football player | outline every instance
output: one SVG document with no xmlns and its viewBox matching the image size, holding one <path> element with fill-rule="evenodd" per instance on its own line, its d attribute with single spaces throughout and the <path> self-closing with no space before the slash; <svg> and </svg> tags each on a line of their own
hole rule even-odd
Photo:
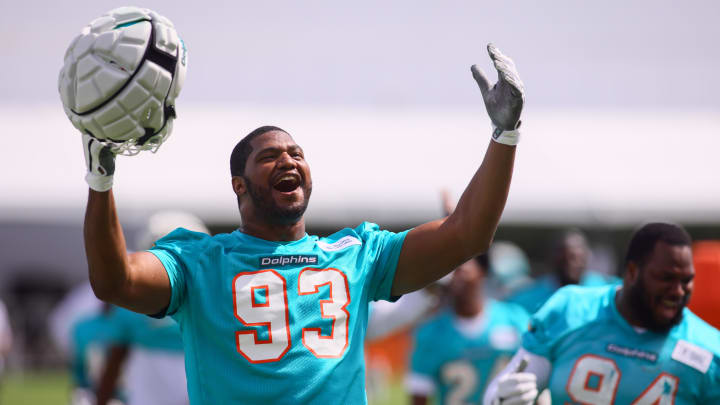
<svg viewBox="0 0 720 405">
<path fill-rule="evenodd" d="M 454 271 L 449 284 L 450 306 L 417 328 L 409 375 L 406 382 L 414 404 L 426 404 L 429 397 L 434 396 L 439 404 L 479 403 L 485 388 L 491 377 L 505 366 L 520 344 L 520 335 L 528 328 L 529 314 L 519 305 L 494 300 L 484 297 L 484 280 L 488 272 L 488 256 L 482 255 L 463 264 Z"/>
<path fill-rule="evenodd" d="M 605 275 L 587 268 L 590 252 L 587 240 L 584 234 L 579 229 L 570 229 L 563 232 L 557 239 L 552 249 L 552 256 L 553 270 L 551 274 L 543 275 L 533 283 L 513 293 L 507 299 L 524 307 L 528 312 L 533 313 L 538 309 L 562 286 L 575 284 L 587 286 L 598 286 L 613 283 L 620 283 L 616 277 Z"/>
<path fill-rule="evenodd" d="M 548 386 L 554 403 L 613 404 L 720 404 L 720 332 L 697 317 L 686 306 L 693 289 L 694 272 L 690 237 L 681 226 L 664 223 L 651 223 L 642 227 L 633 235 L 627 251 L 623 284 L 594 287 L 569 286 L 559 289 L 532 318 L 530 330 L 523 336 L 522 346 L 505 369 L 493 380 L 484 397 L 484 404 L 532 404 L 538 391 Z"/>
<path fill-rule="evenodd" d="M 312 190 L 311 172 L 303 150 L 285 130 L 269 126 L 258 128 L 238 143 L 231 154 L 230 168 L 241 220 L 239 230 L 215 236 L 179 229 L 157 242 L 152 250 L 128 255 L 111 188 L 115 159 L 111 148 L 101 141 L 84 137 L 89 174 L 85 177 L 90 187 L 84 232 L 90 279 L 98 297 L 134 311 L 159 316 L 169 315 L 179 322 L 183 335 L 189 396 L 193 404 L 365 403 L 363 347 L 369 301 L 390 300 L 425 286 L 476 255 L 488 249 L 507 199 L 525 90 L 512 61 L 490 44 L 487 49 L 500 77 L 493 87 L 477 67 L 471 68 L 495 128 L 484 159 L 451 216 L 397 234 L 379 229 L 378 225 L 367 223 L 322 238 L 305 233 L 304 213 Z"/>
</svg>

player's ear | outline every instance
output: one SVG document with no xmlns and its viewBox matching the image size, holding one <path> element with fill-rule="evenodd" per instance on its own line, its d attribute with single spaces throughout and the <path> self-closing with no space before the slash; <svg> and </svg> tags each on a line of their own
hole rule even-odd
<svg viewBox="0 0 720 405">
<path fill-rule="evenodd" d="M 625 279 L 631 284 L 635 284 L 639 274 L 639 269 L 636 263 L 631 261 L 626 264 L 626 270 Z"/>
<path fill-rule="evenodd" d="M 235 192 L 238 197 L 244 195 L 247 190 L 247 186 L 245 180 L 242 176 L 232 176 L 232 179 L 231 179 L 234 192 Z"/>
</svg>

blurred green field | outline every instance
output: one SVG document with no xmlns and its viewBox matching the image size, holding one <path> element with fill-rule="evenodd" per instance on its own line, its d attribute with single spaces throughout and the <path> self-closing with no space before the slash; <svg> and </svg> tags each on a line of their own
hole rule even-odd
<svg viewBox="0 0 720 405">
<path fill-rule="evenodd" d="M 61 371 L 40 371 L 42 372 L 10 373 L 3 376 L 0 386 L 0 405 L 63 405 L 68 403 L 70 382 L 68 373 Z M 372 397 L 369 405 L 400 405 L 408 403 L 402 383 L 398 381 L 390 384 Z"/>
<path fill-rule="evenodd" d="M 0 384 L 0 404 L 5 405 L 62 405 L 68 403 L 69 395 L 69 376 L 67 372 L 61 371 L 41 371 L 37 372 L 20 373 L 15 372 L 4 375 Z"/>
</svg>

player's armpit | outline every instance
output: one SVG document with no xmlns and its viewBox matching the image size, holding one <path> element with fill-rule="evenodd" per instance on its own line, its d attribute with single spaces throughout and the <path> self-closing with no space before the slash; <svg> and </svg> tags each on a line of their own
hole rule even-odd
<svg viewBox="0 0 720 405">
<path fill-rule="evenodd" d="M 141 313 L 152 314 L 160 312 L 169 304 L 171 293 L 170 281 L 163 265 L 155 256 L 147 252 L 128 254 L 122 227 L 118 218 L 112 190 L 101 193 L 90 189 L 84 225 L 84 236 L 86 255 L 88 261 L 89 279 L 95 295 L 102 300 Z"/>
</svg>

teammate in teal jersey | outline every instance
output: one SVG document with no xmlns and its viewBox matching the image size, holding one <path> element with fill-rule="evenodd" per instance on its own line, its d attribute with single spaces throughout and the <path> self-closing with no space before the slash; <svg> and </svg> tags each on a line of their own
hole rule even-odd
<svg viewBox="0 0 720 405">
<path fill-rule="evenodd" d="M 578 230 L 572 229 L 564 232 L 558 239 L 552 250 L 553 268 L 552 274 L 543 275 L 535 282 L 513 293 L 507 300 L 521 305 L 531 314 L 541 307 L 561 286 L 576 284 L 586 286 L 598 286 L 621 282 L 617 277 L 606 275 L 587 269 L 590 252 L 587 240 L 584 234 Z"/>
<path fill-rule="evenodd" d="M 88 405 L 97 403 L 95 393 L 100 381 L 104 362 L 114 334 L 113 326 L 108 320 L 112 305 L 104 304 L 99 312 L 90 314 L 76 320 L 70 330 L 71 355 L 70 362 L 71 377 L 73 385 L 71 400 L 71 405 Z M 124 403 L 125 395 L 123 387 L 116 384 L 108 393 L 104 403 L 111 405 L 116 405 Z"/>
<path fill-rule="evenodd" d="M 123 386 L 127 405 L 186 405 L 189 401 L 186 388 L 183 347 L 179 325 L 170 318 L 155 319 L 114 306 L 107 317 L 108 331 L 108 352 L 97 390 L 97 405 L 106 405 L 109 401 L 110 394 L 114 391 L 120 380 L 124 381 Z"/>
<path fill-rule="evenodd" d="M 570 286 L 561 289 L 532 317 L 530 330 L 523 337 L 522 347 L 510 363 L 489 387 L 484 398 L 484 404 L 532 404 L 538 389 L 549 388 L 554 403 L 615 404 L 720 404 L 720 332 L 700 319 L 685 307 L 693 288 L 694 271 L 692 263 L 691 239 L 685 230 L 674 224 L 652 223 L 644 226 L 635 233 L 628 248 L 623 286 L 584 287 Z"/>
<path fill-rule="evenodd" d="M 449 287 L 452 305 L 419 326 L 415 335 L 415 344 L 411 359 L 410 372 L 406 382 L 415 405 L 425 405 L 429 397 L 434 396 L 437 404 L 479 403 L 486 385 L 494 374 L 503 368 L 520 345 L 520 335 L 528 328 L 529 316 L 523 308 L 515 304 L 501 302 L 486 298 L 484 292 L 484 282 L 488 266 L 487 256 L 481 255 L 477 259 L 466 262 L 453 272 Z"/>
<path fill-rule="evenodd" d="M 155 319 L 120 308 L 116 307 L 108 314 L 107 322 L 113 326 L 113 332 L 107 357 L 97 390 L 97 405 L 105 405 L 120 380 L 124 382 L 127 405 L 187 405 L 189 401 L 186 386 L 183 348 L 181 334 L 178 324 L 170 318 Z M 210 233 L 204 223 L 196 216 L 188 212 L 172 210 L 164 210 L 151 214 L 136 238 L 135 251 L 151 249 L 156 241 L 179 227 L 197 232 Z"/>
<path fill-rule="evenodd" d="M 302 149 L 287 132 L 275 127 L 260 127 L 238 143 L 231 155 L 232 186 L 236 195 L 242 224 L 236 232 L 211 236 L 179 229 L 158 242 L 150 252 L 127 254 L 111 188 L 115 159 L 109 144 L 84 136 L 89 174 L 85 177 L 90 189 L 85 222 L 85 241 L 91 282 L 98 297 L 137 312 L 173 316 L 180 324 L 184 342 L 189 396 L 192 404 L 307 404 L 365 404 L 363 345 L 369 301 L 389 300 L 422 287 L 448 273 L 453 268 L 488 249 L 507 199 L 525 91 L 512 61 L 490 44 L 487 48 L 500 76 L 493 87 L 475 66 L 471 69 L 482 93 L 489 116 L 496 128 L 484 159 L 452 215 L 397 234 L 367 223 L 321 238 L 305 234 L 304 214 L 312 189 L 312 178 Z"/>
</svg>

